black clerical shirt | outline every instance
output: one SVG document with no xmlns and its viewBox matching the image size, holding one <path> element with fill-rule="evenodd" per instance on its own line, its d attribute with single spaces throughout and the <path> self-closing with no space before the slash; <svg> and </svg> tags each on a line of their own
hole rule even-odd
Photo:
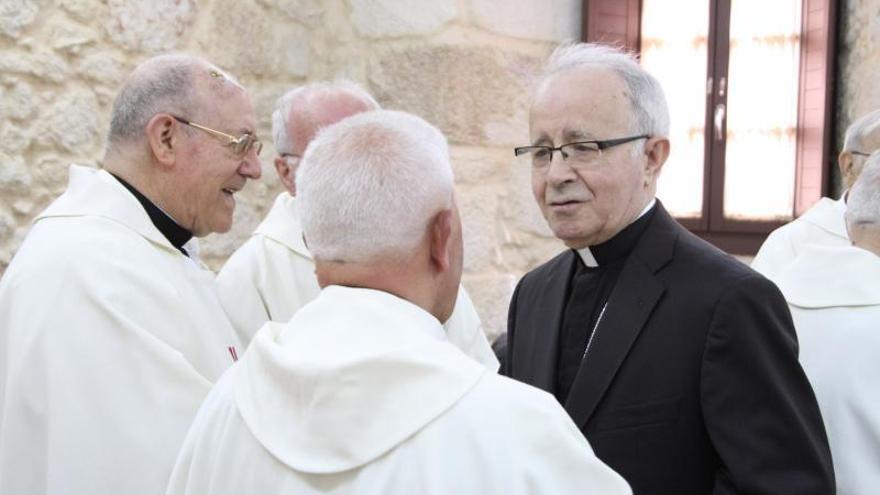
<svg viewBox="0 0 880 495">
<path fill-rule="evenodd" d="M 149 199 L 141 193 L 130 184 L 118 176 L 111 174 L 117 180 L 127 189 L 133 194 L 143 207 L 154 225 L 168 240 L 177 249 L 186 256 L 190 256 L 183 247 L 192 237 L 192 233 L 179 225 Z"/>
<path fill-rule="evenodd" d="M 635 246 L 653 216 L 656 206 L 652 206 L 650 210 L 609 240 L 589 248 L 599 266 L 589 267 L 585 265 L 580 255 L 576 256 L 576 266 L 572 273 L 560 333 L 557 361 L 555 396 L 560 403 L 565 403 L 576 375 L 582 363 L 587 344 L 618 277 L 625 261 Z"/>
</svg>

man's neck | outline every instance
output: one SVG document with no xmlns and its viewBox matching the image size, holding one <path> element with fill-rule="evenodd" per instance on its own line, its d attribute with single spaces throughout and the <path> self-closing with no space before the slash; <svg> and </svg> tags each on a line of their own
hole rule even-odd
<svg viewBox="0 0 880 495">
<path fill-rule="evenodd" d="M 161 179 L 139 171 L 150 169 L 149 164 L 136 164 L 117 167 L 108 165 L 104 168 L 114 176 L 123 180 L 145 197 L 178 225 L 185 229 L 185 223 L 181 222 L 180 215 L 174 207 L 174 200 L 165 192 L 175 190 L 174 184 L 163 183 Z"/>
<path fill-rule="evenodd" d="M 436 287 L 429 275 L 408 263 L 361 263 L 329 262 L 316 260 L 315 271 L 321 288 L 331 285 L 365 288 L 386 292 L 413 303 L 439 319 L 440 305 L 438 300 Z"/>
<path fill-rule="evenodd" d="M 193 233 L 181 226 L 149 196 L 138 187 L 116 173 L 108 171 L 112 175 L 135 197 L 142 206 L 153 224 L 166 239 L 177 249 L 186 256 L 190 254 L 182 247 L 193 238 Z"/>
</svg>

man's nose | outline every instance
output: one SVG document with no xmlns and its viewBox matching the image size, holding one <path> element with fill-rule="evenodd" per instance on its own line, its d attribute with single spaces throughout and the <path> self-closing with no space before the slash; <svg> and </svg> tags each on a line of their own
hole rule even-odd
<svg viewBox="0 0 880 495">
<path fill-rule="evenodd" d="M 261 178 L 261 163 L 255 152 L 249 152 L 247 156 L 244 159 L 239 169 L 239 173 L 244 176 L 255 180 Z"/>
<path fill-rule="evenodd" d="M 565 159 L 565 156 L 561 150 L 555 150 L 551 156 L 551 160 L 546 169 L 546 181 L 552 184 L 560 184 L 574 180 L 576 176 L 573 169 Z"/>
</svg>

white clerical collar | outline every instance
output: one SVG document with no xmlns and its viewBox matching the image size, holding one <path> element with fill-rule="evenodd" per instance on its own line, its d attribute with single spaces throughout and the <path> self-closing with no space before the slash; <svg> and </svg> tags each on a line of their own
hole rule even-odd
<svg viewBox="0 0 880 495">
<path fill-rule="evenodd" d="M 599 267 L 598 262 L 588 246 L 577 250 L 577 251 L 586 267 Z M 654 197 L 642 211 L 631 223 L 633 223 L 645 215 L 656 203 L 656 199 Z"/>
</svg>

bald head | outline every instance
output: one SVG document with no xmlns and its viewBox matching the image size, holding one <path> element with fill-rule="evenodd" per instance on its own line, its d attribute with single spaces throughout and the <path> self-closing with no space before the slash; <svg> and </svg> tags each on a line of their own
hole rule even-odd
<svg viewBox="0 0 880 495">
<path fill-rule="evenodd" d="M 108 139 L 108 150 L 143 139 L 146 125 L 155 114 L 165 112 L 195 120 L 200 119 L 214 97 L 222 98 L 236 92 L 244 92 L 244 88 L 232 77 L 206 60 L 189 54 L 173 53 L 153 57 L 139 64 L 125 81 L 114 102 Z"/>
<path fill-rule="evenodd" d="M 252 101 L 243 87 L 227 73 L 204 59 L 192 55 L 173 53 L 153 57 L 138 65 L 125 81 L 114 102 L 103 168 L 124 180 L 153 202 L 178 224 L 197 236 L 230 230 L 235 203 L 234 195 L 244 187 L 248 180 L 260 177 L 259 142 L 255 135 L 255 120 Z"/>
<path fill-rule="evenodd" d="M 276 169 L 284 185 L 292 195 L 296 194 L 295 174 L 297 166 L 310 142 L 320 130 L 355 114 L 381 108 L 369 93 L 357 84 L 347 81 L 335 81 L 314 83 L 291 90 L 278 99 L 273 116 L 273 133 L 274 145 L 278 155 L 275 160 Z"/>
</svg>

